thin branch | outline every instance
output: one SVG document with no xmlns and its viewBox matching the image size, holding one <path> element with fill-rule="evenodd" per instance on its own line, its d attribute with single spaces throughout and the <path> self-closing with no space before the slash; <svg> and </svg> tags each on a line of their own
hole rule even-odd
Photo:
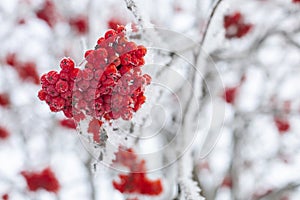
<svg viewBox="0 0 300 200">
<path fill-rule="evenodd" d="M 96 191 L 94 181 L 94 176 L 90 166 L 92 161 L 92 157 L 90 157 L 84 164 L 87 172 L 88 178 L 88 180 L 87 180 L 89 184 L 91 195 L 90 193 L 90 198 L 91 200 L 95 200 L 97 199 L 96 195 Z"/>
<path fill-rule="evenodd" d="M 208 31 L 210 27 L 212 20 L 217 10 L 217 9 L 222 1 L 223 0 L 218 0 L 215 4 L 209 16 L 207 25 L 204 32 L 203 36 L 200 42 L 200 46 L 196 51 L 194 54 L 194 63 L 196 68 L 198 68 L 199 58 L 201 58 L 202 53 L 201 48 L 203 48 L 203 46 L 206 40 Z M 191 104 L 193 93 L 191 92 L 189 96 L 188 101 L 183 111 L 183 115 L 184 117 L 188 112 Z M 192 80 L 193 85 L 195 88 L 196 82 L 196 73 L 193 73 Z M 202 83 L 202 87 L 205 87 L 204 81 L 206 81 L 203 78 Z M 185 118 L 185 116 L 182 123 L 184 124 Z M 202 89 L 203 91 L 206 89 Z M 204 96 L 203 94 L 202 96 Z"/>
<path fill-rule="evenodd" d="M 209 16 L 207 24 L 204 31 L 203 36 L 200 42 L 200 47 L 202 48 L 207 36 L 208 31 L 210 27 L 212 19 L 214 16 L 217 10 L 217 9 L 222 1 L 223 0 L 218 0 L 213 7 L 213 8 Z"/>
<path fill-rule="evenodd" d="M 144 27 L 144 21 L 140 13 L 134 0 L 124 0 L 128 9 L 129 10 L 130 10 L 136 20 L 138 25 L 140 26 L 139 28 L 143 29 Z"/>
</svg>

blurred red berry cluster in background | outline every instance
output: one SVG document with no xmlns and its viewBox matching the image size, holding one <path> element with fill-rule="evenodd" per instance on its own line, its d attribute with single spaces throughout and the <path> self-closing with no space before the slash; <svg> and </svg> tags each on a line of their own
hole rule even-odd
<svg viewBox="0 0 300 200">
<path fill-rule="evenodd" d="M 241 13 L 237 11 L 229 15 L 225 15 L 224 18 L 224 24 L 225 32 L 225 37 L 229 39 L 234 38 L 240 38 L 246 35 L 253 27 L 253 25 L 245 22 L 244 17 Z"/>
<path fill-rule="evenodd" d="M 127 174 L 119 174 L 120 181 L 113 181 L 113 186 L 122 193 L 132 193 L 146 195 L 158 195 L 162 193 L 163 189 L 162 184 L 160 179 L 152 180 L 147 177 L 146 171 L 145 160 L 139 160 L 135 152 L 131 149 L 125 149 L 119 148 L 119 150 L 116 154 L 116 158 L 114 163 L 117 165 L 121 165 L 128 168 L 131 171 Z"/>
<path fill-rule="evenodd" d="M 14 69 L 15 69 L 19 76 L 21 80 L 27 81 L 31 82 L 35 84 L 39 84 L 40 83 L 39 79 L 40 79 L 37 71 L 37 67 L 35 63 L 30 61 L 23 62 L 19 61 L 15 53 L 12 54 L 8 54 L 6 57 L 6 63 Z"/>
<path fill-rule="evenodd" d="M 51 168 L 48 167 L 39 172 L 33 172 L 25 171 L 21 172 L 22 175 L 25 179 L 29 190 L 32 191 L 36 191 L 40 189 L 42 189 L 46 190 L 50 192 L 54 192 L 55 193 L 59 191 L 60 187 L 58 180 L 55 175 Z"/>
</svg>

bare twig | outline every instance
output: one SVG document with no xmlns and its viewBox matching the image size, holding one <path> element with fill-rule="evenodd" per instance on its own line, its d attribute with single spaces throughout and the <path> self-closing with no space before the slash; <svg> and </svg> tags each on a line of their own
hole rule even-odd
<svg viewBox="0 0 300 200">
<path fill-rule="evenodd" d="M 136 20 L 139 27 L 139 28 L 143 29 L 144 27 L 144 21 L 140 13 L 134 0 L 124 0 L 128 9 L 129 10 L 130 10 Z"/>
</svg>

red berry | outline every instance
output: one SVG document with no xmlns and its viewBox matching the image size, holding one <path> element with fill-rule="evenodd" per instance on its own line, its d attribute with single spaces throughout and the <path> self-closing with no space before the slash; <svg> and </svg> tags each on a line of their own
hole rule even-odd
<svg viewBox="0 0 300 200">
<path fill-rule="evenodd" d="M 50 85 L 48 86 L 46 91 L 48 92 L 46 93 L 53 97 L 59 96 L 59 94 L 57 90 L 55 89 L 54 85 Z"/>
<path fill-rule="evenodd" d="M 147 51 L 147 50 L 144 46 L 140 45 L 141 46 L 138 46 L 136 51 L 135 52 L 136 56 L 139 57 L 144 57 L 146 55 Z"/>
<path fill-rule="evenodd" d="M 76 129 L 76 124 L 74 120 L 72 119 L 64 119 L 59 121 L 60 125 L 66 128 L 72 129 Z"/>
<path fill-rule="evenodd" d="M 107 39 L 115 35 L 116 34 L 115 30 L 111 29 L 109 30 L 105 33 L 105 34 L 104 38 Z"/>
<path fill-rule="evenodd" d="M 63 98 L 59 97 L 54 97 L 56 98 L 53 98 L 52 102 L 52 106 L 56 109 L 58 110 L 62 110 L 65 105 L 65 100 Z"/>
<path fill-rule="evenodd" d="M 81 15 L 71 19 L 69 23 L 70 23 L 71 26 L 78 34 L 83 35 L 87 33 L 89 29 L 88 21 L 88 17 L 83 15 Z"/>
<path fill-rule="evenodd" d="M 9 133 L 6 128 L 0 126 L 0 140 L 3 140 L 8 138 L 10 134 Z"/>
<path fill-rule="evenodd" d="M 89 55 L 93 55 L 91 53 L 95 52 L 93 51 L 95 50 L 87 50 L 84 55 L 84 56 L 86 59 Z"/>
<path fill-rule="evenodd" d="M 275 117 L 274 120 L 277 128 L 280 133 L 284 133 L 288 131 L 289 131 L 290 127 L 290 124 L 288 120 L 277 117 Z"/>
<path fill-rule="evenodd" d="M 60 68 L 64 71 L 68 72 L 73 70 L 75 65 L 74 61 L 71 59 L 69 58 L 65 58 L 61 60 L 60 64 Z"/>
<path fill-rule="evenodd" d="M 105 38 L 104 37 L 100 37 L 97 41 L 97 44 L 100 45 L 105 41 Z"/>
<path fill-rule="evenodd" d="M 9 200 L 9 195 L 7 194 L 3 194 L 2 196 L 2 200 Z"/>
<path fill-rule="evenodd" d="M 42 89 L 42 90 L 39 91 L 38 94 L 39 99 L 43 101 L 46 99 L 47 93 L 46 91 Z"/>
<path fill-rule="evenodd" d="M 78 82 L 78 85 L 77 83 L 78 88 L 82 90 L 83 91 L 87 90 L 88 87 L 89 89 L 90 83 L 90 82 L 86 80 L 80 80 L 82 81 Z"/>
<path fill-rule="evenodd" d="M 0 106 L 6 107 L 10 105 L 10 99 L 8 93 L 0 93 Z"/>
<path fill-rule="evenodd" d="M 113 18 L 109 20 L 108 23 L 108 28 L 116 30 L 118 30 L 118 27 L 121 27 L 119 26 L 125 24 L 123 23 L 118 19 L 114 18 Z"/>
<path fill-rule="evenodd" d="M 82 72 L 82 78 L 85 80 L 89 81 L 93 79 L 93 71 L 89 69 L 84 69 Z"/>
<path fill-rule="evenodd" d="M 223 97 L 227 103 L 232 104 L 235 102 L 237 91 L 237 87 L 233 87 L 231 88 L 227 88 L 226 87 L 225 92 Z"/>
<path fill-rule="evenodd" d="M 14 67 L 16 67 L 18 64 L 18 62 L 16 58 L 16 54 L 14 53 L 9 53 L 11 54 L 7 54 L 6 57 L 6 63 L 11 66 Z"/>
<path fill-rule="evenodd" d="M 59 78 L 59 74 L 55 71 L 52 71 L 48 72 L 46 76 L 46 80 L 51 84 L 55 84 L 58 80 Z"/>
<path fill-rule="evenodd" d="M 67 92 L 69 88 L 68 82 L 67 81 L 59 80 L 56 84 L 55 88 L 57 92 L 62 93 Z"/>
</svg>

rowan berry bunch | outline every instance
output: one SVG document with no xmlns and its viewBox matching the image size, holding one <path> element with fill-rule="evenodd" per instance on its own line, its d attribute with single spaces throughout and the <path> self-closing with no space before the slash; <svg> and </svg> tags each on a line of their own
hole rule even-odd
<svg viewBox="0 0 300 200">
<path fill-rule="evenodd" d="M 226 32 L 225 35 L 225 37 L 229 39 L 234 38 L 240 38 L 246 35 L 253 27 L 253 25 L 245 22 L 244 17 L 240 12 L 236 12 L 234 13 L 229 15 L 225 15 L 224 18 L 224 25 L 223 23 Z"/>
<path fill-rule="evenodd" d="M 117 30 L 108 30 L 103 37 L 99 38 L 96 46 L 93 50 L 89 50 L 85 52 L 86 63 L 84 69 L 76 68 L 73 60 L 69 58 L 65 58 L 60 62 L 61 72 L 51 71 L 41 77 L 42 88 L 38 95 L 41 101 L 46 101 L 50 107 L 51 111 L 56 112 L 63 111 L 67 118 L 74 118 L 76 122 L 85 119 L 86 115 L 98 120 L 113 120 L 121 118 L 125 120 L 130 120 L 134 114 L 141 106 L 145 102 L 144 89 L 151 81 L 151 77 L 146 74 L 142 74 L 141 68 L 144 64 L 144 57 L 147 51 L 144 46 L 138 46 L 133 42 L 128 41 L 125 35 L 125 27 L 119 26 Z"/>
</svg>

